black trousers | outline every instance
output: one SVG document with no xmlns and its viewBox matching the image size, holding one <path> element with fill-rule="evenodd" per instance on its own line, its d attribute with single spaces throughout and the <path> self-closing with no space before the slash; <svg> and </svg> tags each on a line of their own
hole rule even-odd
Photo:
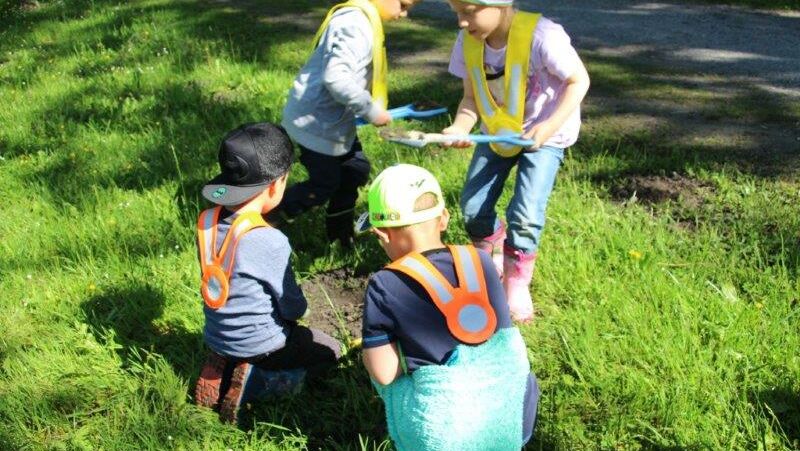
<svg viewBox="0 0 800 451">
<path fill-rule="evenodd" d="M 299 325 L 295 325 L 292 329 L 283 348 L 265 356 L 258 356 L 248 359 L 249 363 L 266 370 L 280 370 L 305 368 L 312 376 L 335 365 L 341 355 L 341 345 L 337 340 L 318 330 Z"/>
<path fill-rule="evenodd" d="M 313 207 L 328 203 L 327 208 L 328 215 L 334 215 L 354 209 L 358 194 L 358 188 L 365 185 L 369 178 L 370 164 L 363 152 L 360 142 L 357 137 L 350 150 L 347 154 L 335 157 L 319 153 L 300 146 L 300 161 L 307 170 L 309 176 L 308 180 L 294 184 L 287 188 L 282 202 L 279 207 L 289 217 L 297 216 Z"/>
</svg>

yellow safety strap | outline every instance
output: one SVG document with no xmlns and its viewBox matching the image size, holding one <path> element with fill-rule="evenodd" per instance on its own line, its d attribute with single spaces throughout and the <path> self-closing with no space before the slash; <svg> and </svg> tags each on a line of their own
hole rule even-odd
<svg viewBox="0 0 800 451">
<path fill-rule="evenodd" d="M 331 8 L 322 24 L 318 30 L 314 39 L 314 48 L 318 46 L 323 35 L 334 13 L 341 8 L 354 7 L 361 9 L 368 18 L 373 30 L 372 71 L 372 75 L 371 92 L 373 101 L 377 103 L 384 109 L 388 107 L 388 87 L 387 83 L 388 63 L 384 42 L 385 40 L 382 22 L 381 18 L 377 9 L 369 0 L 351 0 L 336 5 Z"/>
<path fill-rule="evenodd" d="M 472 87 L 479 114 L 490 134 L 500 135 L 505 134 L 519 134 L 523 132 L 522 125 L 524 120 L 527 78 L 534 32 L 541 14 L 517 11 L 514 16 L 508 38 L 505 65 L 503 107 L 498 106 L 489 89 L 484 66 L 484 42 L 464 32 L 463 48 L 466 68 Z M 508 157 L 516 155 L 523 149 L 519 146 L 492 142 L 491 147 L 499 156 Z"/>
</svg>

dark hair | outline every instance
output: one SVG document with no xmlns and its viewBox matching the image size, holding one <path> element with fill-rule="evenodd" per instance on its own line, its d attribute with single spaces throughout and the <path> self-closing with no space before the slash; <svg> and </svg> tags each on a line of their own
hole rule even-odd
<svg viewBox="0 0 800 451">
<path fill-rule="evenodd" d="M 272 123 L 264 122 L 262 123 L 254 123 L 241 125 L 237 130 L 243 130 L 252 139 L 253 145 L 257 155 L 261 174 L 271 182 L 279 178 L 288 172 L 293 161 L 294 157 L 294 150 L 293 145 L 288 135 L 283 127 Z"/>
</svg>

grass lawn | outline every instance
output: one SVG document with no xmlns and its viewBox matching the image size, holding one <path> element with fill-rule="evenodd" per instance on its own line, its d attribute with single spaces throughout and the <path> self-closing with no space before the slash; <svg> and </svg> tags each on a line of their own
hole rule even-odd
<svg viewBox="0 0 800 451">
<path fill-rule="evenodd" d="M 278 120 L 290 82 L 310 51 L 311 39 L 328 3 L 308 1 L 107 1 L 71 0 L 11 8 L 20 2 L 0 1 L 0 255 L 0 449 L 389 449 L 381 409 L 354 349 L 331 379 L 309 385 L 301 396 L 254 405 L 243 430 L 221 424 L 214 413 L 194 406 L 190 394 L 205 355 L 193 224 L 201 207 L 200 186 L 215 173 L 218 141 L 226 131 L 245 121 Z M 662 71 L 585 54 L 592 80 L 582 138 L 568 153 L 551 200 L 534 290 L 539 316 L 534 325 L 522 328 L 543 391 L 535 439 L 526 449 L 800 449 L 800 191 L 798 142 L 792 138 L 767 152 L 757 153 L 753 142 L 733 141 L 725 131 L 712 137 L 680 115 L 650 126 L 645 119 L 670 100 L 697 110 L 696 122 L 792 131 L 800 122 L 800 106 L 756 93 L 727 99 L 670 79 Z M 445 57 L 456 33 L 452 23 L 416 20 L 392 25 L 388 31 L 392 105 L 425 98 L 456 106 L 461 83 L 442 73 Z M 373 239 L 361 240 L 351 254 L 328 246 L 319 230 L 323 215 L 315 211 L 285 229 L 295 249 L 295 269 L 302 280 L 313 281 L 344 269 L 357 281 L 387 262 Z M 454 218 L 446 239 L 466 243 L 457 201 L 470 151 L 403 148 L 380 141 L 367 126 L 360 133 L 375 172 L 400 160 L 425 166 L 439 177 Z M 645 105 L 634 119 L 597 98 Z M 310 301 L 345 323 L 335 300 L 315 298 Z M 435 130 L 446 120 L 408 125 Z M 290 179 L 303 179 L 303 168 L 295 164 Z M 506 206 L 512 190 L 508 183 L 500 206 Z M 338 337 L 350 342 L 344 323 Z M 685 140 L 684 128 L 700 135 Z"/>
</svg>

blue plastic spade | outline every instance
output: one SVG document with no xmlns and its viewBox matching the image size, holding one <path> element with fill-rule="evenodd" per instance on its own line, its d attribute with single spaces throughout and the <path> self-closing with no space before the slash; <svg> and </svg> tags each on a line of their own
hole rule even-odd
<svg viewBox="0 0 800 451">
<path fill-rule="evenodd" d="M 435 104 L 431 104 L 426 102 L 414 102 L 416 103 L 409 104 L 399 107 L 389 109 L 388 112 L 393 120 L 408 118 L 423 119 L 447 113 L 448 111 L 446 107 L 441 107 Z M 366 125 L 370 123 L 361 118 L 357 118 L 356 123 L 359 126 Z"/>
</svg>

